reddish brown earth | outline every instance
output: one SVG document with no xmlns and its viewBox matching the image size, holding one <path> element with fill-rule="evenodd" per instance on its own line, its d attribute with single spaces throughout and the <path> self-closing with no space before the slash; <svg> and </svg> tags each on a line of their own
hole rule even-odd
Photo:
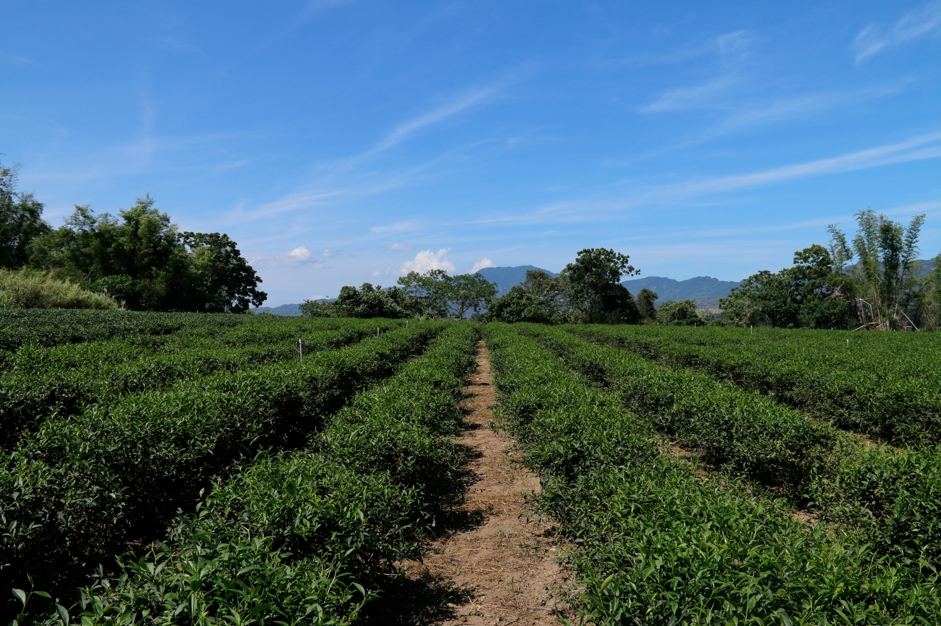
<svg viewBox="0 0 941 626">
<path fill-rule="evenodd" d="M 469 450 L 471 458 L 469 469 L 472 476 L 466 499 L 456 512 L 463 519 L 475 521 L 436 540 L 422 563 L 410 562 L 401 564 L 410 579 L 443 581 L 452 592 L 440 617 L 433 622 L 442 625 L 512 624 L 523 626 L 560 624 L 559 616 L 571 617 L 567 601 L 573 594 L 570 573 L 557 563 L 557 557 L 565 548 L 558 543 L 553 522 L 534 516 L 526 495 L 540 492 L 540 479 L 519 462 L 521 454 L 506 436 L 494 428 L 493 408 L 496 402 L 487 348 L 481 345 L 478 354 L 478 371 L 468 379 L 465 404 L 466 426 L 460 440 Z"/>
</svg>

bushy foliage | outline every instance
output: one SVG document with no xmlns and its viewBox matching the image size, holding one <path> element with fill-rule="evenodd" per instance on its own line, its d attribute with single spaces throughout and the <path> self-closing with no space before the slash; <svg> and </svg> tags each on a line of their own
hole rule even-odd
<svg viewBox="0 0 941 626">
<path fill-rule="evenodd" d="M 29 262 L 34 241 L 51 230 L 48 224 L 42 220 L 43 205 L 31 194 L 16 191 L 17 174 L 16 168 L 4 167 L 0 162 L 0 268 L 21 268 Z"/>
<path fill-rule="evenodd" d="M 24 268 L 19 270 L 0 269 L 0 308 L 12 308 L 115 309 L 121 308 L 115 299 L 105 294 L 92 292 L 84 289 L 79 285 L 71 283 L 68 279 L 59 281 L 53 273 Z"/>
<path fill-rule="evenodd" d="M 493 301 L 485 317 L 487 321 L 553 323 L 577 322 L 588 323 L 637 323 L 643 319 L 632 295 L 620 282 L 622 276 L 639 273 L 629 263 L 629 256 L 608 249 L 582 249 L 574 262 L 567 265 L 557 278 L 540 271 L 529 270 L 524 285 L 512 287 L 507 294 Z"/>
<path fill-rule="evenodd" d="M 120 212 L 120 219 L 107 213 L 97 215 L 87 206 L 78 206 L 63 226 L 35 240 L 32 245 L 31 264 L 46 269 L 55 269 L 57 273 L 93 290 L 106 292 L 132 310 L 182 310 L 212 312 L 245 312 L 252 304 L 259 306 L 267 296 L 256 287 L 262 281 L 241 255 L 235 243 L 224 234 L 180 233 L 167 214 L 154 207 L 154 200 L 148 196 L 138 200 L 134 206 Z"/>
<path fill-rule="evenodd" d="M 707 322 L 699 312 L 695 300 L 682 300 L 680 301 L 668 301 L 661 304 L 656 310 L 655 319 L 657 324 L 672 326 L 701 326 L 706 324 Z"/>
<path fill-rule="evenodd" d="M 825 247 L 816 245 L 794 253 L 794 267 L 783 269 L 776 273 L 761 271 L 749 277 L 739 286 L 733 289 L 727 297 L 719 300 L 723 319 L 732 324 L 742 326 L 768 326 L 790 328 L 804 327 L 811 328 L 836 328 L 841 329 L 853 326 L 854 320 L 853 308 L 846 300 L 847 291 L 851 286 Z"/>
<path fill-rule="evenodd" d="M 300 305 L 301 313 L 306 316 L 317 318 L 387 318 L 392 319 L 409 317 L 407 298 L 405 292 L 395 287 L 385 290 L 380 286 L 365 283 L 359 288 L 344 285 L 335 301 L 306 300 Z"/>
<path fill-rule="evenodd" d="M 941 503 L 936 494 L 941 493 L 941 449 L 931 445 L 911 452 L 884 445 L 869 445 L 823 421 L 815 422 L 769 397 L 738 390 L 695 371 L 666 369 L 642 357 L 605 346 L 593 346 L 562 336 L 545 336 L 545 341 L 563 354 L 574 367 L 622 394 L 625 404 L 641 416 L 656 420 L 657 428 L 687 448 L 702 451 L 712 463 L 729 466 L 789 494 L 795 503 L 806 505 L 826 519 L 842 523 L 851 522 L 888 556 L 899 557 L 928 569 L 941 567 Z M 572 327 L 572 332 L 604 342 L 623 334 L 623 329 Z"/>
<path fill-rule="evenodd" d="M 897 445 L 925 447 L 941 444 L 941 359 L 931 336 L 903 333 L 883 335 L 776 330 L 720 329 L 698 330 L 645 328 L 643 333 L 622 329 L 601 333 L 600 329 L 593 329 L 592 336 L 639 353 L 672 367 L 691 367 L 749 390 L 758 391 L 821 420 L 829 420 L 842 428 L 867 434 Z"/>
</svg>

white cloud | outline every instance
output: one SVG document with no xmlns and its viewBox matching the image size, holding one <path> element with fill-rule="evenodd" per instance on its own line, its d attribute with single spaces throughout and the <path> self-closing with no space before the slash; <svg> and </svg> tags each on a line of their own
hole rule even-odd
<svg viewBox="0 0 941 626">
<path fill-rule="evenodd" d="M 293 260 L 300 261 L 305 261 L 309 259 L 311 255 L 310 251 L 304 246 L 301 246 L 292 250 L 288 253 L 288 257 Z"/>
<path fill-rule="evenodd" d="M 717 76 L 702 84 L 669 90 L 663 93 L 658 99 L 637 109 L 641 113 L 655 113 L 693 109 L 713 105 L 725 96 L 742 82 L 739 75 L 741 61 L 752 44 L 753 38 L 748 31 L 738 31 L 717 36 L 713 49 L 718 51 L 718 66 Z"/>
<path fill-rule="evenodd" d="M 935 1 L 927 4 L 917 10 L 905 15 L 890 29 L 886 30 L 875 24 L 870 24 L 858 34 L 852 46 L 856 54 L 855 58 L 858 63 L 877 54 L 887 48 L 899 45 L 910 39 L 914 39 L 935 31 L 941 31 L 941 1 Z"/>
<path fill-rule="evenodd" d="M 748 48 L 752 42 L 752 38 L 747 31 L 742 30 L 721 35 L 716 38 L 717 45 L 721 54 L 727 54 L 740 52 Z"/>
<path fill-rule="evenodd" d="M 381 278 L 383 274 L 377 270 L 371 273 L 371 276 L 375 278 Z"/>
<path fill-rule="evenodd" d="M 336 251 L 332 251 L 328 249 L 324 249 L 323 253 L 323 257 L 326 258 L 331 258 L 335 256 L 336 255 Z"/>
<path fill-rule="evenodd" d="M 416 132 L 426 127 L 439 123 L 491 98 L 502 89 L 502 85 L 496 84 L 465 93 L 448 103 L 426 114 L 413 119 L 398 126 L 366 154 L 373 154 L 387 150 L 400 143 Z"/>
<path fill-rule="evenodd" d="M 457 268 L 446 258 L 446 254 L 450 251 L 450 248 L 444 248 L 435 253 L 430 250 L 419 251 L 413 260 L 404 262 L 400 270 L 400 274 L 406 274 L 413 271 L 423 274 L 431 270 L 438 269 L 453 273 Z"/>
<path fill-rule="evenodd" d="M 370 229 L 370 233 L 380 233 L 399 232 L 411 229 L 415 227 L 415 221 L 405 221 L 403 222 L 397 222 L 391 225 L 377 226 Z"/>
<path fill-rule="evenodd" d="M 701 85 L 693 87 L 670 90 L 661 95 L 659 99 L 638 109 L 642 113 L 653 113 L 682 110 L 700 107 L 714 100 L 734 85 L 735 81 L 728 77 L 720 77 Z"/>
<path fill-rule="evenodd" d="M 666 203 L 685 202 L 715 194 L 766 186 L 809 177 L 830 175 L 869 169 L 902 163 L 941 158 L 941 131 L 913 137 L 907 140 L 828 158 L 791 164 L 754 172 L 687 180 L 671 184 L 656 185 L 638 189 L 635 193 L 604 201 L 591 200 L 560 202 L 544 206 L 534 211 L 518 215 L 502 214 L 498 217 L 485 217 L 471 223 L 488 224 L 498 223 L 537 224 L 581 222 L 629 209 Z M 715 206 L 708 201 L 699 200 L 699 206 Z"/>
<path fill-rule="evenodd" d="M 411 252 L 414 248 L 413 244 L 407 243 L 394 243 L 387 248 L 390 250 L 406 252 Z"/>
<path fill-rule="evenodd" d="M 481 269 L 486 268 L 492 267 L 496 267 L 492 260 L 488 258 L 484 258 L 474 264 L 470 272 L 471 274 L 475 273 Z"/>
<path fill-rule="evenodd" d="M 914 137 L 906 141 L 877 147 L 831 158 L 789 165 L 753 173 L 720 177 L 701 181 L 696 181 L 682 184 L 672 188 L 684 194 L 693 194 L 719 192 L 768 184 L 798 178 L 866 169 L 886 165 L 941 157 L 941 133 L 933 133 Z"/>
</svg>

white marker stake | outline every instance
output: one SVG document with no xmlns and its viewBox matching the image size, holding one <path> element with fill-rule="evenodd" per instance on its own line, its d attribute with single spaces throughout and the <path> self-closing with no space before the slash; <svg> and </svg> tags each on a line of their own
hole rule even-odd
<svg viewBox="0 0 941 626">
<path fill-rule="evenodd" d="M 303 347 L 302 338 L 299 338 L 298 342 L 299 348 L 300 361 L 302 364 L 303 358 Z"/>
<path fill-rule="evenodd" d="M 377 328 L 377 338 L 379 338 L 380 333 L 380 329 L 378 326 Z"/>
</svg>

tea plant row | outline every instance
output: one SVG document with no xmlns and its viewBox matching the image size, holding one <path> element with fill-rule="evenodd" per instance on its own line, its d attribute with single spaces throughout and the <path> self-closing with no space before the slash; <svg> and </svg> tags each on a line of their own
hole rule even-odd
<svg viewBox="0 0 941 626">
<path fill-rule="evenodd" d="M 581 362 L 565 352 L 568 363 L 532 338 L 521 335 L 517 326 L 489 324 L 486 331 L 502 405 L 511 418 L 509 424 L 526 450 L 526 460 L 542 474 L 544 492 L 538 500 L 542 510 L 554 516 L 576 548 L 573 557 L 585 590 L 585 611 L 589 620 L 609 624 L 697 624 L 704 623 L 781 624 L 936 623 L 941 615 L 937 575 L 924 563 L 872 552 L 866 534 L 853 527 L 823 523 L 805 524 L 795 520 L 793 507 L 725 473 L 714 477 L 700 473 L 689 462 L 660 452 L 666 448 L 654 419 L 627 411 L 622 393 L 597 387 L 594 381 L 568 368 Z M 605 364 L 585 358 L 599 370 Z"/>
<path fill-rule="evenodd" d="M 895 444 L 914 447 L 930 447 L 941 443 L 941 342 L 933 334 L 911 333 L 843 333 L 820 331 L 787 331 L 709 328 L 649 327 L 596 327 L 571 329 L 585 337 L 630 349 L 670 366 L 694 368 L 747 389 L 770 395 L 817 418 L 831 420 L 841 428 L 865 433 Z"/>
<path fill-rule="evenodd" d="M 211 494 L 199 503 L 196 513 L 180 516 L 173 522 L 168 539 L 148 553 L 122 557 L 119 572 L 83 590 L 79 606 L 59 606 L 49 621 L 66 618 L 92 624 L 241 624 L 349 624 L 369 601 L 386 588 L 396 560 L 421 557 L 421 538 L 435 526 L 445 505 L 462 497 L 461 469 L 465 460 L 453 437 L 462 421 L 459 403 L 465 374 L 474 367 L 479 328 L 469 324 L 452 324 L 434 341 L 424 355 L 406 364 L 397 375 L 362 393 L 324 424 L 303 449 L 280 452 L 263 451 L 237 473 L 215 479 Z"/>
<path fill-rule="evenodd" d="M 333 351 L 319 352 L 304 359 L 227 371 L 176 383 L 162 390 L 126 395 L 100 406 L 94 405 L 68 419 L 47 419 L 4 458 L 0 471 L 0 514 L 3 526 L 0 553 L 2 587 L 28 588 L 27 575 L 39 589 L 58 590 L 133 543 L 159 538 L 177 509 L 191 510 L 213 478 L 234 475 L 258 450 L 299 448 L 324 425 L 327 419 L 359 391 L 394 373 L 402 362 L 422 352 L 427 343 L 445 327 L 445 323 L 422 323 Z"/>
<path fill-rule="evenodd" d="M 45 418 L 64 419 L 96 406 L 100 407 L 126 395 L 164 389 L 181 380 L 192 380 L 218 372 L 232 372 L 269 363 L 301 358 L 300 348 L 308 354 L 322 350 L 336 348 L 374 334 L 379 326 L 389 329 L 390 325 L 358 320 L 348 320 L 342 329 L 322 330 L 304 333 L 301 347 L 297 343 L 299 328 L 290 327 L 292 338 L 284 338 L 285 329 L 278 329 L 276 334 L 260 332 L 250 338 L 228 336 L 183 340 L 156 350 L 133 345 L 124 340 L 113 340 L 66 345 L 49 348 L 21 347 L 10 360 L 12 367 L 0 377 L 0 447 L 8 449 L 15 445 L 24 430 L 31 430 Z"/>
<path fill-rule="evenodd" d="M 805 508 L 827 520 L 849 526 L 864 534 L 876 552 L 932 571 L 941 565 L 941 449 L 907 450 L 869 444 L 824 422 L 813 422 L 803 414 L 756 393 L 742 391 L 691 370 L 665 368 L 635 354 L 602 345 L 592 344 L 556 328 L 529 326 L 523 329 L 562 357 L 570 367 L 612 390 L 627 408 L 687 451 L 702 453 L 709 464 L 732 470 L 786 494 L 795 505 Z"/>
</svg>

